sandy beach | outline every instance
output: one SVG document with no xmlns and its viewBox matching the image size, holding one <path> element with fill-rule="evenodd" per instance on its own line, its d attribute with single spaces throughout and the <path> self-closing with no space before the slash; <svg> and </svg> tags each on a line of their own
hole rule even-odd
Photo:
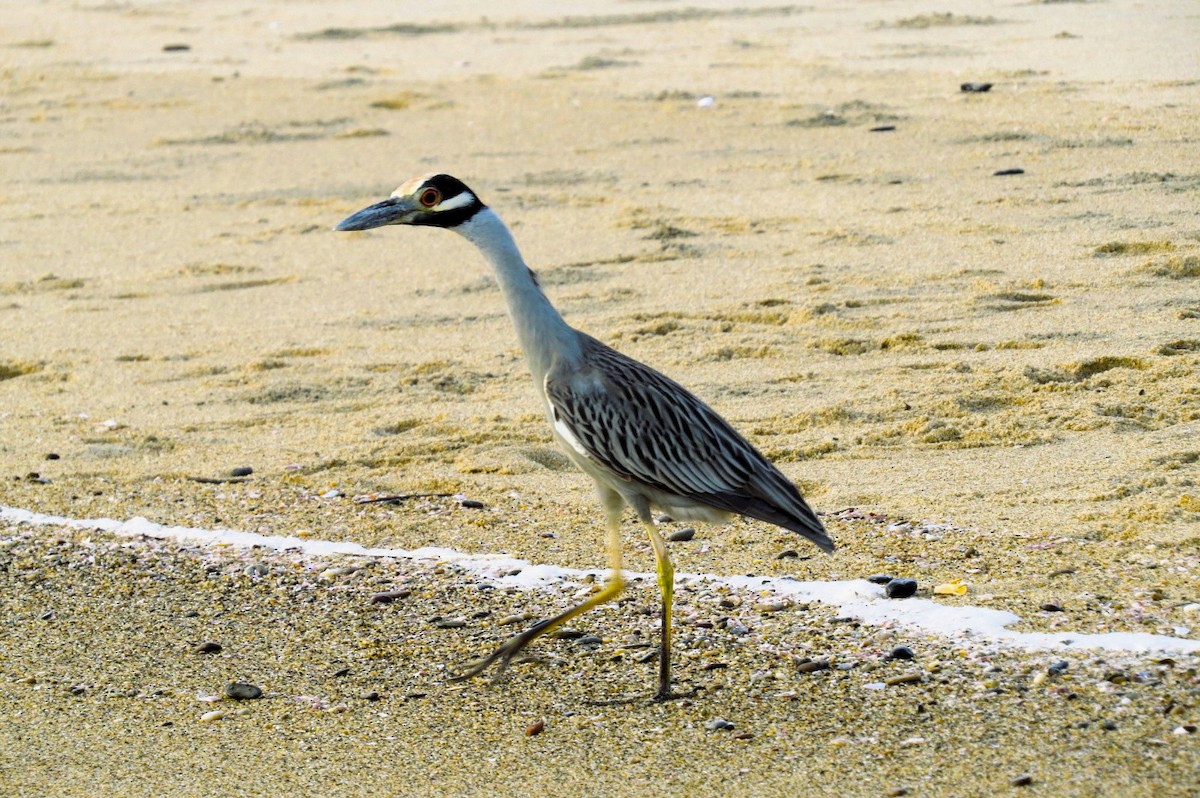
<svg viewBox="0 0 1200 798">
<path fill-rule="evenodd" d="M 0 133 L 0 505 L 0 688 L 0 795 L 1046 795 L 1200 795 L 1200 268 L 1200 11 L 1190 2 L 841 2 L 818 6 L 676 2 L 404 4 L 369 2 L 40 3 L 0 25 L 4 86 Z M 603 520 L 590 481 L 555 450 L 497 287 L 476 250 L 445 230 L 393 228 L 344 235 L 331 227 L 414 175 L 438 170 L 459 176 L 507 221 L 550 297 L 572 324 L 684 383 L 723 414 L 803 489 L 839 546 L 827 557 L 787 531 L 740 519 L 671 546 L 680 573 L 834 581 L 886 574 L 918 580 L 918 600 L 1012 612 L 1022 633 L 1147 633 L 1178 642 L 1156 650 L 1036 649 L 863 620 L 822 602 L 790 602 L 696 578 L 680 587 L 676 676 L 688 699 L 652 703 L 658 598 L 651 579 L 573 625 L 575 636 L 545 641 L 499 685 L 445 678 L 526 623 L 577 603 L 591 586 L 505 587 L 451 562 L 214 544 L 67 523 L 24 523 L 22 512 L 409 549 L 431 547 L 577 570 L 603 567 Z M 631 516 L 625 534 L 627 568 L 653 572 L 653 553 Z M 260 700 L 222 698 L 230 681 L 260 686 Z M 932 593 L 957 579 L 963 595 Z"/>
</svg>

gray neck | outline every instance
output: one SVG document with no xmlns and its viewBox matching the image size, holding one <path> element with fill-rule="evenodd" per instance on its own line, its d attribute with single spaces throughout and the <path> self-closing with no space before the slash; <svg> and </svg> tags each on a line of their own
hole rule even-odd
<svg viewBox="0 0 1200 798">
<path fill-rule="evenodd" d="M 580 353 L 578 334 L 567 324 L 542 291 L 524 260 L 508 227 L 490 208 L 486 208 L 453 229 L 474 243 L 491 264 L 507 303 L 508 309 L 531 372 L 540 391 L 545 375 L 551 366 L 555 356 L 578 360 Z"/>
</svg>

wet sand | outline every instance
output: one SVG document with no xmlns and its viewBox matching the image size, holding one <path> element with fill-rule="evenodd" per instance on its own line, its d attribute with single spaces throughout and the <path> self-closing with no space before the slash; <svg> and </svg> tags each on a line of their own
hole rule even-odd
<svg viewBox="0 0 1200 798">
<path fill-rule="evenodd" d="M 812 557 L 790 533 L 740 521 L 672 548 L 680 572 L 848 579 L 888 571 L 930 586 L 961 578 L 969 593 L 938 600 L 1015 611 L 1029 630 L 1136 631 L 1200 638 L 1200 488 L 1196 483 L 1200 315 L 1195 10 L 1183 1 L 1152 12 L 1124 2 L 930 7 L 916 2 L 808 7 L 652 3 L 521 5 L 482 18 L 471 4 L 422 7 L 403 17 L 389 4 L 46 5 L 5 27 L 5 110 L 0 141 L 0 504 L 75 518 L 130 518 L 407 548 L 434 545 L 580 568 L 602 566 L 600 515 L 589 483 L 553 449 L 499 295 L 476 252 L 446 231 L 389 229 L 347 236 L 329 228 L 415 173 L 441 170 L 460 176 L 508 221 L 548 292 L 572 323 L 691 386 L 771 456 L 826 516 L 838 553 Z M 856 625 L 819 606 L 764 613 L 752 596 L 684 595 L 678 678 L 697 695 L 662 707 L 648 703 L 654 664 L 637 661 L 656 626 L 652 588 L 579 622 L 601 645 L 550 641 L 503 686 L 446 684 L 444 674 L 512 631 L 499 619 L 569 605 L 571 594 L 489 591 L 450 567 L 390 561 L 350 567 L 288 554 L 192 549 L 111 535 L 8 525 L 0 555 L 4 655 L 0 660 L 0 781 L 18 794 L 215 794 L 389 793 L 417 783 L 426 792 L 689 792 L 985 794 L 1028 772 L 1038 795 L 1090 795 L 1100 783 L 1128 795 L 1195 790 L 1200 694 L 1195 656 L 1074 654 L 1065 674 L 1046 671 L 1058 658 Z M 233 678 L 262 685 L 267 701 L 204 703 Z M 650 571 L 653 555 L 630 524 L 628 567 Z M 401 505 L 357 505 L 355 495 L 416 494 Z M 374 592 L 412 582 L 405 600 L 372 605 Z M 911 672 L 923 681 L 874 691 L 862 685 Z M 798 673 L 803 659 L 831 659 L 830 671 Z M 721 628 L 731 615 L 751 628 L 745 637 Z M 439 629 L 432 617 L 466 619 L 463 628 Z M 986 94 L 960 91 L 966 81 L 994 83 Z M 222 643 L 215 656 L 193 653 L 205 639 Z M 205 711 L 247 710 L 205 723 Z M 886 659 L 902 643 L 917 659 Z M 704 729 L 718 715 L 737 730 Z"/>
</svg>

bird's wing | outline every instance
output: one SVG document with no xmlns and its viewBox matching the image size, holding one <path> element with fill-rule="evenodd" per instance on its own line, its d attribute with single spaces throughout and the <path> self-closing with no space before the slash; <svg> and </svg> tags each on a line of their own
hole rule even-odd
<svg viewBox="0 0 1200 798">
<path fill-rule="evenodd" d="M 546 375 L 545 390 L 559 430 L 580 453 L 624 480 L 643 484 L 662 492 L 684 497 L 718 509 L 757 518 L 796 531 L 828 550 L 834 547 L 819 520 L 790 481 L 712 409 L 680 385 L 652 369 L 587 336 L 583 336 L 583 355 L 580 366 L 570 367 L 558 362 Z"/>
</svg>

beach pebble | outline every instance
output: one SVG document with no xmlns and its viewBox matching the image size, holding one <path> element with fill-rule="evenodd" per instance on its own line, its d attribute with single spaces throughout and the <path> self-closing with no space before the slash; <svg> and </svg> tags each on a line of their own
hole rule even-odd
<svg viewBox="0 0 1200 798">
<path fill-rule="evenodd" d="M 72 686 L 67 690 L 73 695 L 81 695 L 87 691 L 88 686 L 84 684 L 77 684 Z"/>
<path fill-rule="evenodd" d="M 893 787 L 888 790 L 886 794 L 889 798 L 900 798 L 909 794 L 908 788 L 904 787 Z"/>
<path fill-rule="evenodd" d="M 263 694 L 262 689 L 253 684 L 244 682 L 231 681 L 224 686 L 224 693 L 226 697 L 236 700 L 251 700 L 261 698 Z"/>
<path fill-rule="evenodd" d="M 602 637 L 590 634 L 581 636 L 574 641 L 575 645 L 590 646 L 595 646 L 603 644 L 604 641 Z"/>
<path fill-rule="evenodd" d="M 727 730 L 731 730 L 735 728 L 735 724 L 722 718 L 718 717 L 710 720 L 705 723 L 705 729 L 709 731 Z"/>
<path fill-rule="evenodd" d="M 201 723 L 207 723 L 219 720 L 232 714 L 229 710 L 211 710 L 201 715 L 199 719 Z"/>
<path fill-rule="evenodd" d="M 924 679 L 920 673 L 910 673 L 888 678 L 883 681 L 886 686 L 893 686 L 916 683 L 919 683 Z"/>
<path fill-rule="evenodd" d="M 411 590 L 403 589 L 397 589 L 389 591 L 385 591 L 373 594 L 371 600 L 371 604 L 382 603 L 390 603 L 398 599 L 406 598 L 411 594 Z"/>
<path fill-rule="evenodd" d="M 1070 666 L 1069 662 L 1065 660 L 1059 660 L 1049 666 L 1047 672 L 1051 675 L 1060 675 L 1068 670 Z"/>
<path fill-rule="evenodd" d="M 906 660 L 910 660 L 914 658 L 915 654 L 911 648 L 901 645 L 894 648 L 888 653 L 888 659 Z"/>
<path fill-rule="evenodd" d="M 535 736 L 541 734 L 545 728 L 545 721 L 540 719 L 528 725 L 525 730 L 525 735 L 529 737 Z"/>
<path fill-rule="evenodd" d="M 53 610 L 49 610 L 39 615 L 39 620 L 46 621 L 53 620 L 57 617 Z"/>
<path fill-rule="evenodd" d="M 382 700 L 382 695 L 377 691 L 373 690 L 363 694 L 362 698 L 367 701 L 372 702 L 377 702 Z"/>
<path fill-rule="evenodd" d="M 684 542 L 692 540 L 696 533 L 695 529 L 689 527 L 676 530 L 670 533 L 667 537 L 668 540 L 672 542 Z"/>
<path fill-rule="evenodd" d="M 244 568 L 244 574 L 249 577 L 261 577 L 265 576 L 269 573 L 269 569 L 265 565 L 258 563 L 253 563 Z"/>
<path fill-rule="evenodd" d="M 47 460 L 59 460 L 61 456 L 58 453 L 52 452 L 45 454 L 44 459 Z"/>
<path fill-rule="evenodd" d="M 737 619 L 733 618 L 727 618 L 725 624 L 728 632 L 736 636 L 742 636 L 750 634 L 750 629 Z"/>
<path fill-rule="evenodd" d="M 810 660 L 799 664 L 796 669 L 798 673 L 806 674 L 830 669 L 830 663 L 826 658 L 819 660 Z"/>
<path fill-rule="evenodd" d="M 965 93 L 983 93 L 987 92 L 992 88 L 994 84 L 985 82 L 965 82 L 960 85 L 960 90 Z"/>
<path fill-rule="evenodd" d="M 229 473 L 231 477 L 243 477 L 251 475 L 253 472 L 253 468 L 246 466 L 248 467 L 238 467 L 231 469 Z"/>
<path fill-rule="evenodd" d="M 885 594 L 888 598 L 899 599 L 911 597 L 916 593 L 918 585 L 916 579 L 906 578 L 893 578 L 885 584 Z"/>
<path fill-rule="evenodd" d="M 875 574 L 867 577 L 867 581 L 877 584 L 885 585 L 894 579 L 893 576 L 886 574 Z"/>
<path fill-rule="evenodd" d="M 461 498 L 459 502 L 460 507 L 467 509 L 484 509 L 486 505 L 482 502 L 477 500 L 466 498 Z"/>
<path fill-rule="evenodd" d="M 436 616 L 429 621 L 437 628 L 442 629 L 452 629 L 467 627 L 467 621 L 461 618 L 455 619 L 450 619 Z"/>
<path fill-rule="evenodd" d="M 194 649 L 194 653 L 203 654 L 209 654 L 218 653 L 223 650 L 221 644 L 213 641 L 207 641 L 197 645 Z"/>
<path fill-rule="evenodd" d="M 1014 787 L 1021 786 L 1027 786 L 1033 784 L 1033 777 L 1029 774 L 1021 774 L 1010 779 L 1009 784 Z"/>
<path fill-rule="evenodd" d="M 1040 605 L 1040 609 L 1047 612 L 1063 612 L 1064 609 L 1061 603 L 1057 601 L 1050 601 Z"/>
<path fill-rule="evenodd" d="M 776 559 L 796 559 L 800 557 L 800 555 L 798 551 L 794 549 L 787 549 L 776 555 Z"/>
<path fill-rule="evenodd" d="M 1006 176 L 1021 175 L 1025 173 L 1025 170 L 1021 168 L 1007 168 L 993 172 L 993 176 Z"/>
</svg>

